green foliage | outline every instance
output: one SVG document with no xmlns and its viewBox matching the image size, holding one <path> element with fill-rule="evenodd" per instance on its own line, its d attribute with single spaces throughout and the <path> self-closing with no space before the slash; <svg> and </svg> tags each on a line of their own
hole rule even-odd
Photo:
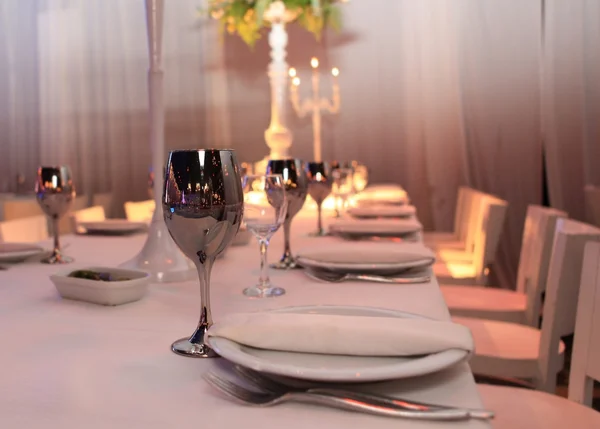
<svg viewBox="0 0 600 429">
<path fill-rule="evenodd" d="M 219 20 L 221 33 L 227 32 L 231 34 L 238 34 L 246 44 L 253 48 L 257 40 L 261 38 L 261 29 L 270 24 L 263 19 L 265 12 L 275 0 L 209 0 L 209 8 L 207 12 L 215 19 Z M 295 18 L 300 25 L 315 36 L 319 41 L 323 30 L 327 25 L 337 31 L 341 30 L 341 12 L 336 3 L 340 0 L 321 0 L 317 2 L 313 0 L 282 0 L 287 10 L 295 14 Z M 320 10 L 315 10 L 312 6 L 320 2 Z"/>
</svg>

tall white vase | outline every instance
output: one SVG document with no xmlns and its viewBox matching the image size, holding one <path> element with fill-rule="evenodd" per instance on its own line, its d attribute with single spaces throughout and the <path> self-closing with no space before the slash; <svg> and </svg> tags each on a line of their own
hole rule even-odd
<svg viewBox="0 0 600 429">
<path fill-rule="evenodd" d="M 149 229 L 147 240 L 139 254 L 129 261 L 125 262 L 122 266 L 146 271 L 150 273 L 154 282 L 174 282 L 186 280 L 195 277 L 195 270 L 189 260 L 183 255 L 170 236 L 163 218 L 162 209 L 162 191 L 164 180 L 165 157 L 164 128 L 163 80 L 162 61 L 162 28 L 163 22 L 164 0 L 145 0 L 150 64 L 148 76 L 150 135 L 154 176 L 153 194 L 155 202 L 155 209 Z"/>
<path fill-rule="evenodd" d="M 266 158 L 256 164 L 256 170 L 265 172 L 266 164 L 269 159 L 285 159 L 290 157 L 290 149 L 292 145 L 292 134 L 286 125 L 286 115 L 288 103 L 288 65 L 286 61 L 288 37 L 285 25 L 296 17 L 290 11 L 286 9 L 282 2 L 273 2 L 265 13 L 265 20 L 272 22 L 268 39 L 271 50 L 270 54 L 271 60 L 269 64 L 267 73 L 269 78 L 271 91 L 271 122 L 265 133 L 265 141 L 271 152 Z"/>
</svg>

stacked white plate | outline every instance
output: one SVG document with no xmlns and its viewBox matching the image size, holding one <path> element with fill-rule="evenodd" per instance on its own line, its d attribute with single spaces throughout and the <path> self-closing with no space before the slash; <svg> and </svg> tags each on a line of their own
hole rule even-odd
<svg viewBox="0 0 600 429">
<path fill-rule="evenodd" d="M 364 205 L 376 203 L 381 204 L 388 204 L 397 205 L 408 204 L 409 200 L 408 195 L 402 187 L 392 184 L 386 185 L 371 185 L 354 197 L 355 202 L 359 205 Z"/>
<path fill-rule="evenodd" d="M 416 214 L 416 208 L 412 205 L 388 205 L 377 204 L 373 205 L 360 205 L 356 207 L 352 207 L 348 208 L 347 213 L 353 217 L 358 218 L 402 218 L 411 217 Z"/>
<path fill-rule="evenodd" d="M 297 254 L 297 261 L 303 267 L 347 273 L 367 273 L 385 275 L 396 274 L 407 270 L 424 269 L 432 265 L 435 261 L 435 254 L 421 243 L 366 242 L 358 246 L 350 246 L 346 243 L 334 243 L 327 245 L 323 244 L 315 248 L 300 250 Z"/>
<path fill-rule="evenodd" d="M 40 254 L 44 252 L 43 247 L 28 243 L 22 243 L 0 242 L 0 262 L 5 263 L 21 262 L 29 258 Z"/>
<path fill-rule="evenodd" d="M 83 233 L 98 235 L 125 235 L 147 230 L 147 223 L 143 222 L 135 222 L 124 219 L 105 219 L 107 220 L 100 221 L 78 222 L 78 229 Z"/>
</svg>

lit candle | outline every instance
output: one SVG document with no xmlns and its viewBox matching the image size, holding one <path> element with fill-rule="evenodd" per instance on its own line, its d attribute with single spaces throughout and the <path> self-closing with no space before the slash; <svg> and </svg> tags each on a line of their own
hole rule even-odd
<svg viewBox="0 0 600 429">
<path fill-rule="evenodd" d="M 312 68 L 314 69 L 318 68 L 319 64 L 319 60 L 315 57 L 312 57 L 310 63 Z"/>
<path fill-rule="evenodd" d="M 337 78 L 339 75 L 339 69 L 337 67 L 333 67 L 335 68 L 332 68 L 331 72 L 333 76 L 333 77 Z"/>
<path fill-rule="evenodd" d="M 295 68 L 290 68 L 288 74 L 289 72 L 289 76 L 293 78 L 297 76 L 297 73 Z"/>
</svg>

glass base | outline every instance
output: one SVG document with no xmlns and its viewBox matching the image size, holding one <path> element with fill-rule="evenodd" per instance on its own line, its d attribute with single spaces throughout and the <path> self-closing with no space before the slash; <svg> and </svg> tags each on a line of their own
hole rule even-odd
<svg viewBox="0 0 600 429">
<path fill-rule="evenodd" d="M 285 289 L 278 287 L 274 287 L 272 286 L 264 288 L 260 288 L 257 286 L 244 289 L 243 294 L 248 297 L 261 298 L 276 297 L 284 295 L 286 293 Z"/>
<path fill-rule="evenodd" d="M 271 268 L 276 269 L 284 270 L 293 269 L 299 269 L 301 268 L 293 257 L 286 257 L 278 262 L 270 265 Z"/>
<path fill-rule="evenodd" d="M 200 358 L 210 358 L 219 357 L 217 353 L 212 350 L 207 344 L 203 343 L 194 343 L 190 342 L 190 338 L 183 338 L 178 340 L 171 345 L 171 350 L 175 353 L 179 355 L 187 357 Z"/>
<path fill-rule="evenodd" d="M 47 264 L 64 264 L 71 263 L 75 260 L 71 257 L 69 257 L 64 255 L 59 251 L 53 251 L 51 255 L 41 260 L 40 262 Z"/>
</svg>

